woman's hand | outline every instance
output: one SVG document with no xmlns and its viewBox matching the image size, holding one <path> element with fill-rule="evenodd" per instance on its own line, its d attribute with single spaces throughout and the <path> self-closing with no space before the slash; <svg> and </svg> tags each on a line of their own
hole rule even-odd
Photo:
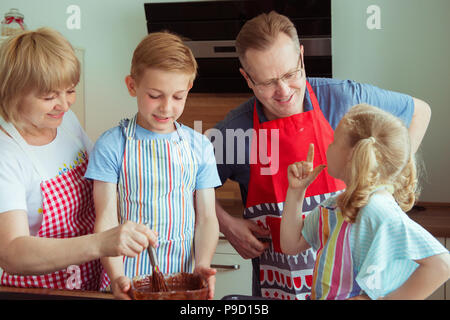
<svg viewBox="0 0 450 320">
<path fill-rule="evenodd" d="M 214 298 L 215 288 L 215 284 L 216 280 L 215 275 L 217 271 L 217 270 L 212 268 L 200 266 L 196 266 L 198 267 L 195 267 L 194 274 L 198 274 L 204 278 L 207 282 L 209 291 L 208 292 L 208 299 L 211 300 Z"/>
<path fill-rule="evenodd" d="M 289 187 L 293 189 L 304 190 L 313 182 L 320 173 L 327 165 L 318 165 L 313 171 L 314 149 L 314 144 L 310 144 L 306 161 L 296 162 L 288 166 L 288 177 Z"/>
<path fill-rule="evenodd" d="M 150 245 L 152 246 L 156 246 L 158 240 L 158 236 L 157 232 L 150 229 L 146 226 L 142 224 L 138 224 L 130 221 L 103 232 L 99 234 L 103 236 L 102 243 L 102 252 L 101 256 L 107 256 L 111 257 L 120 256 L 135 257 Z"/>
</svg>

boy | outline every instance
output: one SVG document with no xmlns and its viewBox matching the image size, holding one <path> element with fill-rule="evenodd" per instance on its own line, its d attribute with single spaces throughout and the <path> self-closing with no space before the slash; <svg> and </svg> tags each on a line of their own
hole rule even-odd
<svg viewBox="0 0 450 320">
<path fill-rule="evenodd" d="M 218 241 L 218 224 L 215 212 L 214 187 L 220 185 L 212 145 L 206 137 L 176 122 L 183 112 L 186 99 L 196 75 L 197 64 L 191 51 L 178 36 L 167 32 L 156 32 L 146 36 L 135 50 L 132 61 L 131 72 L 125 80 L 130 95 L 137 98 L 138 111 L 136 116 L 130 120 L 122 120 L 120 125 L 105 132 L 96 143 L 86 177 L 94 180 L 94 200 L 97 217 L 95 227 L 97 233 L 118 226 L 117 211 L 119 215 L 119 223 L 131 221 L 148 225 L 158 236 L 157 252 L 160 270 L 164 273 L 193 272 L 202 274 L 208 281 L 210 289 L 209 298 L 213 298 L 214 292 L 215 270 L 209 267 Z M 127 299 L 133 276 L 151 273 L 151 266 L 147 252 L 143 251 L 137 258 L 104 258 L 102 262 L 111 282 L 111 288 L 115 297 Z M 140 251 L 148 246 L 148 241 L 139 234 L 135 234 L 141 244 Z"/>
</svg>

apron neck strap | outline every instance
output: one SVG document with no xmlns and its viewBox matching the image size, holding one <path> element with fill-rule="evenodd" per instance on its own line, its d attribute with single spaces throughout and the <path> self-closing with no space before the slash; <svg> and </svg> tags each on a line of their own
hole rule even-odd
<svg viewBox="0 0 450 320">
<path fill-rule="evenodd" d="M 315 111 L 320 110 L 319 104 L 316 96 L 312 88 L 312 87 L 308 81 L 306 81 L 306 87 L 308 91 L 313 108 Z"/>
<path fill-rule="evenodd" d="M 123 127 L 127 138 L 133 138 L 135 137 L 136 125 L 137 117 L 137 113 L 135 116 L 128 121 L 128 124 L 125 128 L 125 123 L 127 119 L 125 119 L 121 120 L 120 125 Z"/>
<path fill-rule="evenodd" d="M 371 194 L 372 194 L 378 191 L 382 190 L 386 190 L 388 193 L 393 194 L 395 190 L 393 185 L 391 184 L 382 184 L 374 187 L 373 188 L 370 193 Z"/>
<path fill-rule="evenodd" d="M 127 119 L 124 119 L 120 121 L 120 126 L 124 128 L 124 131 L 127 138 L 129 138 L 134 139 L 135 137 L 137 122 L 137 113 L 133 118 L 129 120 L 128 124 L 125 128 L 125 123 Z M 174 123 L 176 130 L 177 133 L 180 139 L 180 140 L 184 140 L 185 137 L 182 130 L 181 129 L 181 125 L 177 122 L 175 121 Z"/>
</svg>

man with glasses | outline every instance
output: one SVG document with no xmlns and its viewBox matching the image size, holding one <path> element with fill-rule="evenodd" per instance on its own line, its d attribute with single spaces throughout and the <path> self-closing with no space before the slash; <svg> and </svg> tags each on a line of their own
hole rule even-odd
<svg viewBox="0 0 450 320">
<path fill-rule="evenodd" d="M 308 299 L 311 288 L 315 254 L 311 249 L 296 256 L 284 255 L 280 249 L 279 238 L 281 215 L 287 187 L 287 166 L 291 163 L 307 159 L 308 145 L 313 142 L 315 148 L 314 165 L 326 164 L 325 151 L 332 141 L 334 131 L 339 121 L 351 106 L 361 103 L 367 103 L 381 108 L 401 118 L 409 128 L 413 150 L 417 150 L 428 126 L 431 110 L 425 102 L 407 95 L 381 89 L 371 85 L 325 78 L 306 78 L 303 51 L 295 27 L 287 17 L 273 12 L 262 14 L 246 22 L 236 40 L 236 48 L 242 67 L 240 71 L 255 96 L 232 111 L 215 127 L 221 134 L 223 143 L 219 145 L 211 135 L 211 139 L 216 149 L 218 170 L 223 184 L 228 178 L 239 183 L 244 207 L 244 219 L 231 217 L 216 200 L 216 209 L 221 231 L 243 258 L 252 259 L 253 269 L 253 295 L 279 299 Z M 344 182 L 330 177 L 325 169 L 307 190 L 303 210 L 305 215 L 325 199 L 345 188 Z M 244 142 L 244 147 L 237 145 Z"/>
</svg>

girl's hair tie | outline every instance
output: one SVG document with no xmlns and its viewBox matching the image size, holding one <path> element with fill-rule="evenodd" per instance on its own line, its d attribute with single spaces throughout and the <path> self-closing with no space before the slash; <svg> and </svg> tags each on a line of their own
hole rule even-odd
<svg viewBox="0 0 450 320">
<path fill-rule="evenodd" d="M 372 136 L 366 139 L 368 139 L 373 145 L 376 141 L 376 139 Z"/>
</svg>

